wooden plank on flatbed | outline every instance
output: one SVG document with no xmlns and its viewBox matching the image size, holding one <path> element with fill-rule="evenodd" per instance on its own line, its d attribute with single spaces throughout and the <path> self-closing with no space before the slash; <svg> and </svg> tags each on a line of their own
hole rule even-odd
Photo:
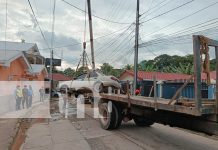
<svg viewBox="0 0 218 150">
<path fill-rule="evenodd" d="M 154 99 L 150 97 L 134 96 L 130 96 L 130 98 L 129 99 L 127 95 L 119 94 L 100 94 L 101 98 L 106 99 L 122 102 L 127 103 L 130 101 L 131 105 L 143 106 L 146 107 L 151 108 L 155 108 L 155 104 Z M 201 116 L 201 113 L 198 112 L 195 108 L 196 107 L 190 107 L 179 105 L 170 105 L 168 104 L 169 100 L 165 99 L 158 99 L 157 102 L 157 109 L 169 111 L 173 111 L 174 112 L 188 114 L 196 116 Z M 208 105 L 203 106 L 202 110 L 203 114 L 209 114 L 214 113 L 215 109 L 214 105 L 210 105 L 212 104 Z"/>
</svg>

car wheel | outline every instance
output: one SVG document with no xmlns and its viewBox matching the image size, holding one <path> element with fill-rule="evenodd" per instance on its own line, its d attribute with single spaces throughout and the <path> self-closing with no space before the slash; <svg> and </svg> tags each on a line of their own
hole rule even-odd
<svg viewBox="0 0 218 150">
<path fill-rule="evenodd" d="M 54 94 L 54 97 L 57 98 L 59 97 L 58 94 Z"/>
</svg>

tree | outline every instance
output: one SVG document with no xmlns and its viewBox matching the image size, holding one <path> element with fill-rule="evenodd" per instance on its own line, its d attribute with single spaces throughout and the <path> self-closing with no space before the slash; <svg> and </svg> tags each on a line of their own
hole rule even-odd
<svg viewBox="0 0 218 150">
<path fill-rule="evenodd" d="M 145 60 L 143 61 L 141 61 L 138 67 L 138 70 L 152 72 L 153 71 L 157 71 L 157 69 L 153 61 L 149 60 L 150 61 Z"/>
<path fill-rule="evenodd" d="M 212 71 L 216 70 L 216 59 L 212 59 L 211 61 L 210 59 L 210 70 Z"/>
<path fill-rule="evenodd" d="M 181 63 L 178 64 L 180 65 L 176 67 L 174 66 L 169 67 L 168 73 L 169 72 L 176 73 L 189 74 L 193 74 L 194 70 L 194 65 L 189 63 L 188 65 L 185 65 Z"/>
<path fill-rule="evenodd" d="M 102 69 L 100 69 L 103 74 L 108 75 L 112 75 L 118 78 L 122 72 L 122 69 L 114 69 L 114 67 L 107 63 L 103 63 L 103 64 L 100 68 Z"/>
<path fill-rule="evenodd" d="M 79 67 L 75 73 L 75 77 L 77 77 L 82 74 L 87 73 L 88 69 L 86 67 L 80 66 L 82 67 Z"/>
<path fill-rule="evenodd" d="M 107 63 L 102 63 L 104 64 L 100 67 L 103 74 L 107 75 L 111 75 L 113 71 L 113 67 L 111 65 Z"/>
<path fill-rule="evenodd" d="M 65 73 L 63 74 L 69 77 L 73 77 L 75 73 L 75 70 L 69 67 L 70 68 L 66 68 L 63 73 Z"/>
<path fill-rule="evenodd" d="M 134 66 L 129 64 L 128 64 L 122 69 L 127 70 L 134 70 Z"/>
</svg>

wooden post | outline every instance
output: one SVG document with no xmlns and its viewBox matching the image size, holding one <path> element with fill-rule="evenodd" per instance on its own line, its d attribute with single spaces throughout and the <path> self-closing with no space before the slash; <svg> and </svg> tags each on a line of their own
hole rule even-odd
<svg viewBox="0 0 218 150">
<path fill-rule="evenodd" d="M 215 101 L 216 109 L 216 113 L 218 116 L 218 62 L 216 62 L 216 97 Z M 216 61 L 218 58 L 218 48 L 216 45 L 215 49 L 216 57 Z"/>
<path fill-rule="evenodd" d="M 195 99 L 195 106 L 199 113 L 200 112 L 201 112 L 202 103 L 201 96 L 201 66 L 200 49 L 200 45 L 199 36 L 195 35 L 193 35 L 193 45 L 194 61 L 194 83 Z"/>
</svg>

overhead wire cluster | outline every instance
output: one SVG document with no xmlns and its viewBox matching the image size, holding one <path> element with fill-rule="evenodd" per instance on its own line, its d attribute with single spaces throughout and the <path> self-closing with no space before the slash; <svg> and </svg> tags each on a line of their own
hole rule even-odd
<svg viewBox="0 0 218 150">
<path fill-rule="evenodd" d="M 92 16 L 105 22 L 104 27 L 110 27 L 116 24 L 119 25 L 126 25 L 126 26 L 114 31 L 114 32 L 100 36 L 93 39 L 98 43 L 97 45 L 95 56 L 98 62 L 100 63 L 108 61 L 112 63 L 123 60 L 128 56 L 133 54 L 134 50 L 134 34 L 133 36 L 134 30 L 134 23 L 129 22 L 125 22 L 127 15 L 120 11 L 122 7 L 131 8 L 132 1 L 128 3 L 123 0 L 119 0 L 117 3 L 113 2 L 111 6 L 111 10 L 107 17 L 101 17 L 95 14 Z M 199 9 L 173 21 L 158 29 L 147 33 L 140 34 L 140 41 L 139 48 L 144 48 L 150 53 L 155 56 L 157 56 L 157 54 L 151 50 L 148 50 L 148 46 L 154 46 L 160 44 L 183 44 L 190 43 L 190 34 L 203 32 L 206 33 L 210 31 L 210 35 L 215 34 L 212 30 L 217 27 L 218 19 L 216 18 L 205 21 L 194 25 L 188 26 L 180 30 L 178 30 L 172 33 L 160 36 L 152 40 L 146 42 L 144 39 L 158 34 L 162 31 L 169 31 L 172 26 L 180 22 L 192 17 L 197 14 L 206 10 L 211 7 L 215 6 L 218 2 L 213 2 Z M 150 5 L 147 10 L 140 14 L 140 27 L 147 23 L 186 7 L 196 1 L 194 0 L 190 0 L 185 2 L 181 4 L 177 4 L 175 7 L 167 9 L 167 11 L 165 7 L 169 5 L 173 1 L 167 0 L 162 0 L 157 2 L 152 0 Z M 40 26 L 30 2 L 30 0 L 28 0 L 32 13 L 37 24 L 39 28 L 41 34 L 49 50 L 50 47 Z M 71 3 L 65 0 L 61 0 L 61 1 L 79 11 L 86 14 L 88 12 Z M 83 44 L 79 42 L 66 45 L 53 47 L 54 49 L 58 49 Z M 157 10 L 163 9 L 164 7 L 166 11 L 156 14 Z M 189 40 L 186 40 L 187 36 L 189 36 Z M 80 59 L 75 59 L 74 63 L 75 62 Z M 133 13 L 129 15 L 134 15 Z M 86 41 L 87 43 L 90 41 Z M 150 18 L 147 17 L 150 16 Z"/>
</svg>

